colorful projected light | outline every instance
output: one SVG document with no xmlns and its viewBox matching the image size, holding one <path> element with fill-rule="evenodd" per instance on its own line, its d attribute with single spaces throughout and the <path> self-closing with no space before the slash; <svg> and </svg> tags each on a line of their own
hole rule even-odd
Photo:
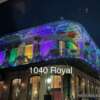
<svg viewBox="0 0 100 100">
<path fill-rule="evenodd" d="M 4 63 L 5 59 L 5 51 L 0 51 L 0 65 L 2 65 Z"/>
<path fill-rule="evenodd" d="M 78 49 L 76 45 L 72 42 L 70 41 L 69 40 L 66 44 L 68 49 L 78 50 L 76 49 Z"/>
<path fill-rule="evenodd" d="M 56 48 L 56 42 L 51 40 L 47 41 L 45 41 L 41 43 L 40 48 L 40 53 L 42 57 L 48 56 L 50 52 L 51 49 Z"/>
<path fill-rule="evenodd" d="M 14 64 L 16 59 L 18 55 L 17 54 L 17 50 L 18 52 L 17 48 L 12 48 L 11 52 L 10 53 L 9 62 L 10 64 Z"/>
<path fill-rule="evenodd" d="M 40 41 L 38 43 L 38 49 L 35 51 L 41 59 L 41 56 L 44 61 L 46 56 L 48 59 L 50 54 L 51 54 L 51 50 L 53 52 L 58 50 L 60 49 L 65 52 L 64 55 L 64 57 L 68 57 L 67 54 L 68 56 L 67 50 L 70 51 L 75 51 L 76 55 L 74 58 L 76 59 L 77 57 L 83 60 L 89 62 L 87 63 L 92 64 L 91 66 L 96 69 L 96 68 L 100 69 L 100 57 L 96 57 L 99 56 L 95 54 L 98 52 L 100 52 L 100 50 L 98 51 L 97 52 L 98 48 L 91 38 L 88 33 L 82 25 L 78 23 L 70 21 L 64 20 L 63 21 L 59 21 L 42 25 L 34 28 L 31 28 L 19 31 L 15 33 L 14 34 L 19 37 L 20 41 L 22 41 L 18 47 L 18 51 L 14 49 L 11 50 L 10 58 L 9 59 L 9 63 L 13 63 L 15 60 L 17 55 L 18 57 L 21 56 L 22 56 L 22 58 L 26 56 L 30 59 L 33 59 L 33 64 L 35 60 L 36 61 L 33 55 L 33 54 L 37 55 L 34 52 L 32 45 L 24 45 L 31 42 L 34 46 L 34 38 L 35 36 L 39 36 L 40 37 Z M 2 52 L 0 52 L 0 64 L 2 65 L 4 61 L 5 58 L 5 54 Z M 7 41 L 5 37 L 4 37 L 0 39 L 0 43 L 6 44 L 11 42 L 12 41 Z M 59 42 L 57 41 L 63 41 L 65 44 L 65 48 L 62 48 L 65 50 L 62 50 L 59 46 Z M 89 42 L 88 48 L 86 48 L 85 43 Z M 16 43 L 16 38 L 14 42 L 13 40 L 12 44 Z M 88 50 L 88 56 L 84 56 L 87 52 Z M 93 54 L 94 50 L 96 52 Z M 54 56 L 58 56 L 55 54 L 54 54 Z M 12 36 L 8 36 L 11 37 L 12 39 Z M 37 43 L 36 46 L 37 48 Z M 94 63 L 97 62 L 96 64 Z M 57 57 L 53 57 L 55 58 Z M 39 60 L 41 60 L 40 58 Z M 5 42 L 6 41 L 8 42 Z M 77 51 L 79 52 L 76 52 Z"/>
<path fill-rule="evenodd" d="M 25 48 L 25 56 L 29 58 L 27 59 L 32 59 L 33 55 L 33 45 L 31 43 L 30 45 L 26 45 Z"/>
</svg>

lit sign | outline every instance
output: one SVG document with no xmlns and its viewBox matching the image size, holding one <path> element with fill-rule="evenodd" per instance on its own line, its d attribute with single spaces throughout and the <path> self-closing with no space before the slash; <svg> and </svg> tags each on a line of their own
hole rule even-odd
<svg viewBox="0 0 100 100">
<path fill-rule="evenodd" d="M 31 66 L 30 71 L 30 72 L 34 74 L 58 74 L 62 75 L 67 74 L 72 74 L 72 69 L 73 71 L 72 66 L 67 65 L 65 66 L 60 67 L 62 66 L 50 66 L 38 67 L 36 66 L 32 68 Z"/>
</svg>

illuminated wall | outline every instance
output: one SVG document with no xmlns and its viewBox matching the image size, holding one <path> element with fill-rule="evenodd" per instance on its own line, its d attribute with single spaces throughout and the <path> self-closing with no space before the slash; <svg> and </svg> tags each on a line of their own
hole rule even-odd
<svg viewBox="0 0 100 100">
<path fill-rule="evenodd" d="M 2 65 L 4 63 L 5 59 L 5 51 L 0 51 L 0 65 Z"/>
<path fill-rule="evenodd" d="M 33 45 L 31 43 L 30 45 L 26 45 L 25 48 L 25 56 L 29 57 L 28 58 L 28 59 L 32 59 L 33 55 Z"/>
<path fill-rule="evenodd" d="M 36 27 L 37 28 L 31 28 L 19 31 L 18 32 L 13 34 L 13 37 L 15 34 L 15 37 L 12 42 L 13 45 L 18 37 L 19 37 L 19 41 L 23 41 L 21 42 L 23 43 L 16 47 L 11 49 L 10 57 L 9 58 L 8 56 L 10 65 L 17 65 L 17 63 L 15 64 L 20 57 L 20 60 L 23 59 L 21 63 L 19 64 L 22 64 L 39 61 L 42 60 L 52 59 L 52 58 L 62 57 L 62 56 L 71 58 L 71 57 L 75 58 L 79 58 L 86 61 L 93 66 L 90 66 L 96 69 L 96 70 L 100 70 L 100 51 L 99 49 L 93 41 L 85 29 L 81 24 L 64 20 L 66 21 L 61 21 L 50 23 Z M 3 66 L 5 58 L 5 55 L 1 50 L 0 55 L 0 65 Z M 8 38 L 8 41 L 7 38 L 4 37 L 0 39 L 0 43 L 4 43 L 5 44 L 11 42 Z M 12 35 L 8 37 L 11 37 L 12 39 Z M 15 38 L 15 41 L 14 40 Z"/>
<path fill-rule="evenodd" d="M 11 52 L 10 53 L 9 62 L 10 64 L 14 64 L 17 57 L 17 48 L 12 48 Z"/>
</svg>

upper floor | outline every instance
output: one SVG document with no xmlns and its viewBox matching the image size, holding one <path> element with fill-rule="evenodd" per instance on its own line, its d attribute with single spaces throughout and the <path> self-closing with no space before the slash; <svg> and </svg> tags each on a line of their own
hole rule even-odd
<svg viewBox="0 0 100 100">
<path fill-rule="evenodd" d="M 98 71 L 100 71 L 100 51 L 98 47 L 96 45 L 93 40 L 89 35 L 88 33 L 82 25 L 76 22 L 69 21 L 65 20 L 61 21 L 59 21 L 46 24 L 39 26 L 26 29 L 19 31 L 16 32 L 5 36 L 0 39 L 0 68 L 14 67 L 18 65 L 20 65 L 37 62 L 43 60 L 45 61 L 46 60 L 59 58 L 63 57 L 72 58 L 76 58 L 81 59 L 85 61 L 89 64 L 91 65 L 91 67 Z"/>
</svg>

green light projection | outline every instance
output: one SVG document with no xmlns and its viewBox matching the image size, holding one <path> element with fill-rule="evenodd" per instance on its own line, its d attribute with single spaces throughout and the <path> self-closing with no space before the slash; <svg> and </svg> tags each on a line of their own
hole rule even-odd
<svg viewBox="0 0 100 100">
<path fill-rule="evenodd" d="M 17 48 L 13 48 L 10 53 L 9 62 L 10 64 L 14 64 L 14 63 L 16 59 L 18 54 L 17 53 Z"/>
</svg>

